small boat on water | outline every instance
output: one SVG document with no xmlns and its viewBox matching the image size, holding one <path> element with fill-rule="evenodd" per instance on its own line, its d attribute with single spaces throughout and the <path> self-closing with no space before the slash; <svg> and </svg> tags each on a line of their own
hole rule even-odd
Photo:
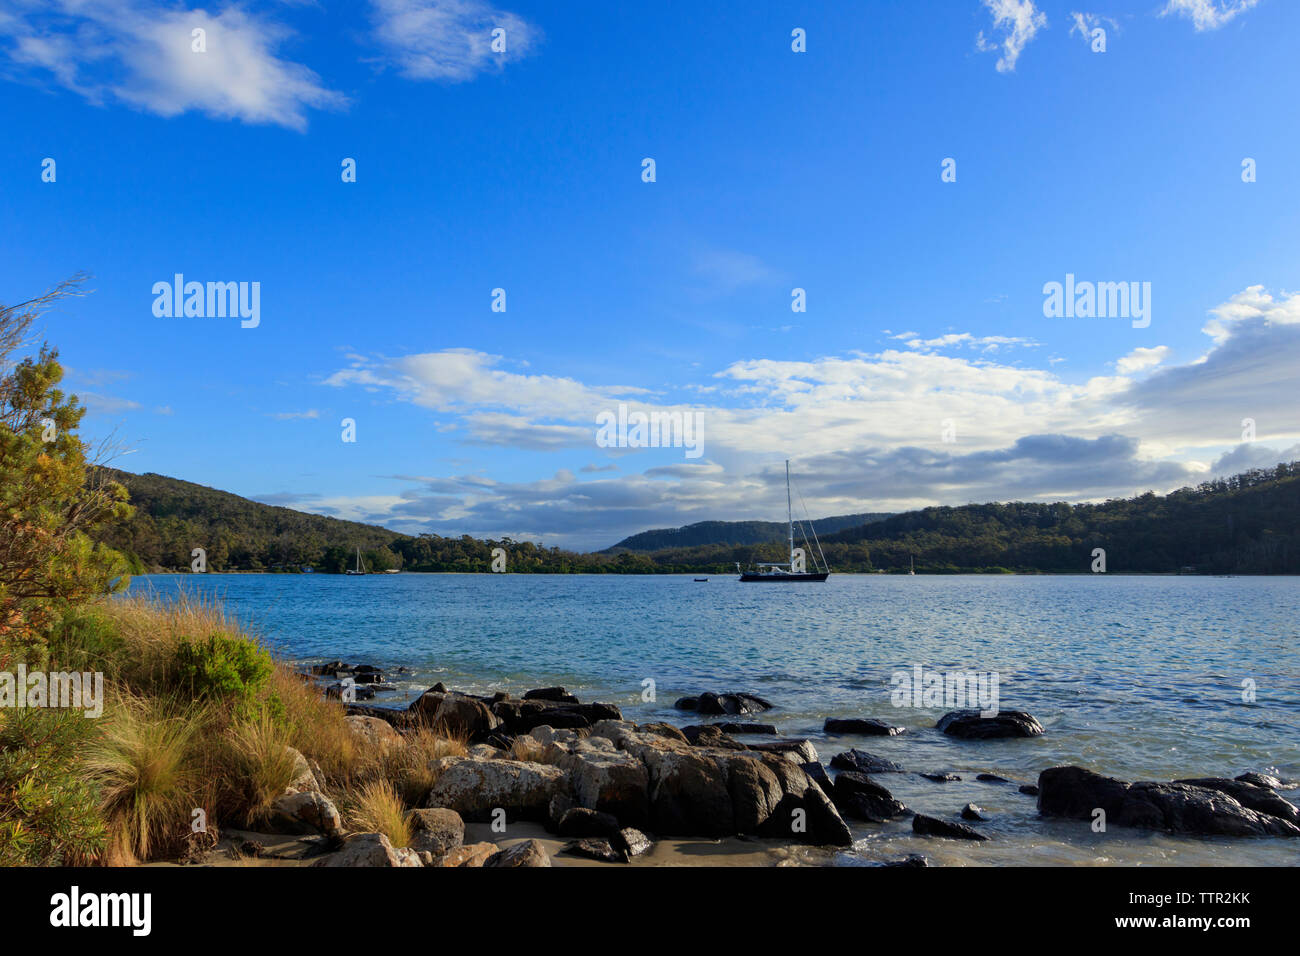
<svg viewBox="0 0 1300 956">
<path fill-rule="evenodd" d="M 362 570 L 360 551 L 358 546 L 357 551 L 356 569 L 345 569 L 345 574 L 350 576 L 357 575 L 363 575 L 367 573 L 366 571 Z"/>
<path fill-rule="evenodd" d="M 694 578 L 694 582 L 699 583 L 703 583 L 709 580 L 706 576 L 702 578 L 698 577 Z"/>
<path fill-rule="evenodd" d="M 780 583 L 823 582 L 827 580 L 830 573 L 813 527 L 813 538 L 821 558 L 821 566 L 817 566 L 817 557 L 811 554 L 811 549 L 807 552 L 795 548 L 790 478 L 789 460 L 786 461 L 789 561 L 785 563 L 758 563 L 756 571 L 745 572 L 737 562 L 740 582 L 759 583 Z M 806 570 L 806 559 L 811 556 L 815 567 L 811 572 Z"/>
</svg>

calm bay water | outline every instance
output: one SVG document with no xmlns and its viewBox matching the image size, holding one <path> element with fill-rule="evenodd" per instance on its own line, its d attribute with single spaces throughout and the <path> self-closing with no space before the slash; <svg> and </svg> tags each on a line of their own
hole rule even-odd
<svg viewBox="0 0 1300 956">
<path fill-rule="evenodd" d="M 371 575 L 149 575 L 135 580 L 131 591 L 214 596 L 287 659 L 306 662 L 335 659 L 414 671 L 389 702 L 399 706 L 435 682 L 477 693 L 561 684 L 583 699 L 616 702 L 630 720 L 693 721 L 671 707 L 677 697 L 704 691 L 750 691 L 777 704 L 757 720 L 775 723 L 784 736 L 809 736 L 825 761 L 854 745 L 916 771 L 959 773 L 962 782 L 934 783 L 908 772 L 877 778 L 913 809 L 948 818 L 971 801 L 988 810 L 988 844 L 914 838 L 908 823 L 854 826 L 859 843 L 838 862 L 867 862 L 921 851 L 936 863 L 1297 864 L 1300 841 L 1179 839 L 1117 828 L 1094 835 L 1086 823 L 1039 820 L 1033 801 L 1011 785 L 974 782 L 981 771 L 1032 784 L 1042 768 L 1072 763 L 1131 780 L 1236 775 L 1247 770 L 1269 770 L 1300 779 L 1300 578 L 1069 576 L 833 576 L 825 585 L 741 585 L 732 574 L 700 584 L 681 576 Z M 1002 709 L 1029 710 L 1047 731 L 1030 740 L 963 742 L 933 730 L 945 708 L 896 708 L 891 702 L 892 674 L 915 667 L 998 673 Z M 877 717 L 908 729 L 893 738 L 826 737 L 820 730 L 827 717 Z M 657 702 L 642 702 L 642 681 L 655 681 Z M 1257 700 L 1242 702 L 1244 680 L 1254 681 Z"/>
</svg>

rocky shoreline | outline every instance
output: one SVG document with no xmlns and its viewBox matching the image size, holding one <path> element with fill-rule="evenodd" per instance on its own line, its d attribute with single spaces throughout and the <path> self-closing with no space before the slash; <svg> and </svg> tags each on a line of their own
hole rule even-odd
<svg viewBox="0 0 1300 956">
<path fill-rule="evenodd" d="M 418 808 L 406 811 L 415 835 L 409 846 L 396 848 L 380 833 L 344 833 L 338 812 L 315 784 L 305 760 L 300 781 L 275 803 L 274 831 L 312 835 L 323 866 L 550 866 L 551 857 L 540 838 L 525 839 L 503 847 L 492 841 L 465 843 L 467 830 L 487 824 L 495 835 L 517 826 L 532 826 L 563 842 L 558 855 L 620 865 L 643 856 L 660 840 L 756 838 L 784 845 L 845 849 L 855 842 L 848 822 L 878 824 L 910 818 L 912 833 L 934 839 L 989 841 L 976 825 L 988 819 L 974 802 L 954 810 L 951 820 L 915 812 L 890 793 L 889 775 L 914 773 L 939 785 L 960 776 L 911 770 L 855 747 L 834 755 L 826 767 L 811 740 L 779 737 L 775 725 L 746 719 L 770 711 L 774 704 L 753 694 L 706 692 L 676 701 L 675 709 L 698 720 L 685 726 L 627 721 L 616 704 L 581 701 L 561 687 L 537 688 L 517 697 L 501 692 L 484 697 L 450 690 L 438 683 L 401 710 L 346 701 L 347 724 L 364 747 L 388 747 L 424 727 L 467 741 L 465 756 L 441 756 L 429 764 L 433 782 Z M 1299 785 L 1262 774 L 1129 783 L 1076 766 L 1043 769 L 1035 784 L 1018 784 L 1018 793 L 1036 799 L 1039 816 L 1141 830 L 1193 836 L 1236 837 L 1300 837 L 1300 810 L 1280 794 Z M 942 716 L 935 726 L 943 733 L 968 741 L 1035 737 L 1046 731 L 1032 715 L 1014 710 L 984 718 L 974 711 L 955 711 Z M 351 697 L 347 688 L 384 686 L 384 674 L 375 666 L 315 665 L 310 674 L 330 696 Z M 827 735 L 896 736 L 906 731 L 869 716 L 827 718 Z M 983 772 L 974 779 L 993 787 L 1018 782 Z M 884 865 L 924 866 L 926 857 L 914 854 Z M 772 737 L 762 742 L 741 742 L 736 735 Z"/>
</svg>

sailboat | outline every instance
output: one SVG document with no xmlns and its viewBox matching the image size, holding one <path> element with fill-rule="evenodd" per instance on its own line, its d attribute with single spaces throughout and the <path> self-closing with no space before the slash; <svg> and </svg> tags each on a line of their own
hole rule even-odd
<svg viewBox="0 0 1300 956">
<path fill-rule="evenodd" d="M 789 559 L 788 563 L 759 563 L 757 571 L 749 572 L 741 571 L 739 563 L 737 565 L 741 582 L 753 582 L 792 583 L 799 582 L 826 581 L 830 573 L 822 553 L 822 566 L 825 570 L 804 571 L 800 562 L 797 570 L 791 495 L 789 462 L 787 458 L 786 467 Z M 818 552 L 821 553 L 819 541 L 817 543 Z M 817 533 L 813 528 L 814 541 Z"/>
<path fill-rule="evenodd" d="M 347 569 L 345 572 L 346 575 L 363 575 L 368 573 L 362 569 L 360 551 L 358 546 L 357 551 L 357 560 L 355 569 Z"/>
<path fill-rule="evenodd" d="M 914 564 L 914 557 L 909 554 L 909 575 L 915 575 Z"/>
</svg>

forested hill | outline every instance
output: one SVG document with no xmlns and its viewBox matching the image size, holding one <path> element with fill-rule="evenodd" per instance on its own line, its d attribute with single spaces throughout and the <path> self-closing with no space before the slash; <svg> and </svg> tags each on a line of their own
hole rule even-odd
<svg viewBox="0 0 1300 956">
<path fill-rule="evenodd" d="M 1151 494 L 1088 505 L 1021 503 L 934 507 L 883 518 L 871 514 L 822 520 L 869 519 L 853 527 L 818 532 L 832 571 L 905 571 L 913 559 L 917 572 L 1002 571 L 1089 573 L 1095 548 L 1104 549 L 1108 573 L 1171 573 L 1190 568 L 1202 573 L 1300 573 L 1300 466 L 1299 462 L 1209 482 L 1162 496 Z M 209 570 L 300 570 L 339 572 L 353 564 L 357 547 L 368 570 L 488 572 L 494 547 L 507 551 L 507 571 L 518 573 L 726 573 L 737 563 L 785 560 L 784 526 L 776 522 L 777 535 L 755 543 L 712 543 L 642 551 L 624 547 L 616 553 L 580 554 L 523 542 L 405 535 L 383 528 L 266 505 L 192 483 L 153 474 L 137 475 L 106 469 L 107 476 L 126 484 L 136 513 L 128 522 L 101 535 L 101 540 L 129 554 L 136 571 L 189 570 L 193 547 L 206 548 Z M 704 522 L 721 528 L 762 523 Z"/>
<path fill-rule="evenodd" d="M 674 548 L 695 547 L 711 545 L 750 545 L 787 540 L 788 526 L 785 522 L 751 521 L 704 521 L 678 528 L 650 530 L 630 536 L 600 553 L 615 554 L 624 551 L 643 552 Z M 889 517 L 889 513 L 864 513 L 823 518 L 803 523 L 812 526 L 819 537 L 845 529 L 857 527 Z"/>
</svg>

